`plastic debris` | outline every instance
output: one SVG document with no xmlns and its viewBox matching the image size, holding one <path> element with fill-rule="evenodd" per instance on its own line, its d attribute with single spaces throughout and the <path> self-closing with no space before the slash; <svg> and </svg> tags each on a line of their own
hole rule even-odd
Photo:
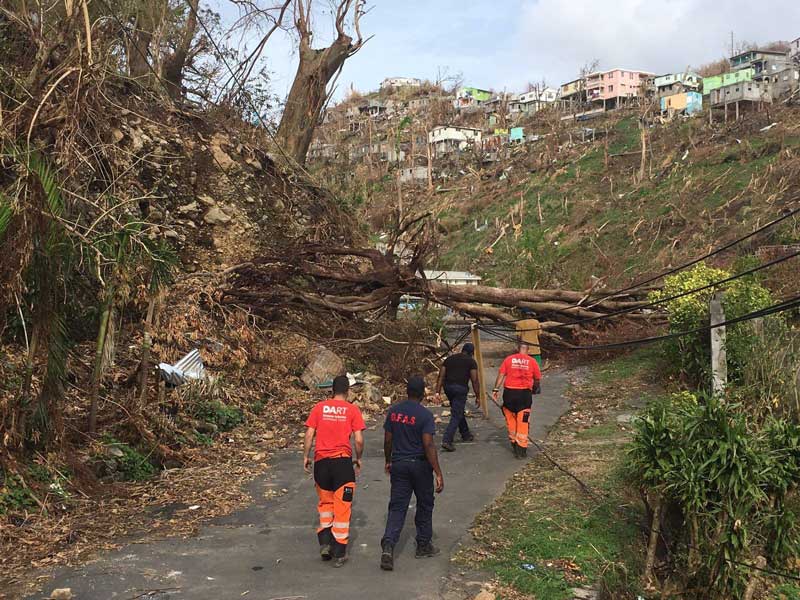
<svg viewBox="0 0 800 600">
<path fill-rule="evenodd" d="M 528 572 L 536 570 L 537 566 L 531 563 L 521 563 L 520 568 Z"/>
<path fill-rule="evenodd" d="M 177 387 L 184 384 L 189 380 L 201 380 L 206 378 L 206 374 L 201 356 L 197 349 L 193 349 L 173 366 L 167 363 L 159 363 L 158 370 L 161 377 L 169 387 Z"/>
</svg>

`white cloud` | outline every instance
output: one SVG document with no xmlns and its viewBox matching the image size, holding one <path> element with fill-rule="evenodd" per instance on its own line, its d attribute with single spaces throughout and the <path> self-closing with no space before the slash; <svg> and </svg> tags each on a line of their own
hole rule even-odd
<svg viewBox="0 0 800 600">
<path fill-rule="evenodd" d="M 800 37 L 800 3 L 796 0 L 725 0 L 616 0 L 612 3 L 593 0 L 527 0 L 523 6 L 518 42 L 521 56 L 526 57 L 525 67 L 532 73 L 538 70 L 553 83 L 560 82 L 576 75 L 583 64 L 594 59 L 599 60 L 602 68 L 625 67 L 664 73 L 683 69 L 690 65 L 695 67 L 723 56 L 730 43 L 731 30 L 735 38 L 761 42 Z"/>
</svg>

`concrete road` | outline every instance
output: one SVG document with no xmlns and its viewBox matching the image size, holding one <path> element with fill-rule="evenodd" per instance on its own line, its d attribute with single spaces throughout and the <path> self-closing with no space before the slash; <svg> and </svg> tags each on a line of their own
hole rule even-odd
<svg viewBox="0 0 800 600">
<path fill-rule="evenodd" d="M 204 600 L 250 599 L 274 600 L 378 598 L 382 600 L 441 599 L 450 567 L 450 557 L 476 515 L 502 491 L 507 480 L 522 464 L 512 458 L 498 409 L 491 407 L 492 422 L 478 418 L 473 407 L 471 425 L 477 436 L 477 442 L 457 445 L 456 453 L 439 453 L 445 479 L 445 491 L 437 497 L 434 515 L 435 543 L 443 549 L 439 557 L 423 560 L 414 559 L 413 503 L 396 553 L 395 572 L 382 572 L 377 568 L 388 500 L 389 482 L 383 471 L 381 423 L 370 423 L 366 438 L 365 466 L 357 485 L 353 511 L 349 561 L 341 570 L 319 560 L 315 533 L 316 519 L 316 496 L 312 480 L 303 474 L 300 451 L 287 451 L 277 455 L 269 475 L 250 484 L 254 503 L 244 510 L 208 524 L 196 537 L 129 545 L 82 568 L 57 572 L 44 586 L 43 593 L 30 598 L 46 598 L 52 589 L 69 587 L 77 600 L 133 599 L 154 600 L 181 599 Z M 569 406 L 563 395 L 568 381 L 563 373 L 546 374 L 542 395 L 535 398 L 532 435 L 539 439 Z M 493 384 L 499 359 L 489 356 L 486 367 L 487 389 Z M 265 499 L 265 491 L 286 488 L 288 492 L 276 499 Z M 446 416 L 439 426 L 438 442 L 447 420 Z"/>
</svg>

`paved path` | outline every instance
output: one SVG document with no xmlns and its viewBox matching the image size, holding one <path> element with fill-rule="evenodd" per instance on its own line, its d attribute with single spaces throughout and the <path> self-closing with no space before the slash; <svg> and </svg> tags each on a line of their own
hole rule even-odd
<svg viewBox="0 0 800 600">
<path fill-rule="evenodd" d="M 250 484 L 254 504 L 241 511 L 208 524 L 196 537 L 129 545 L 77 570 L 62 570 L 44 585 L 44 593 L 30 598 L 42 599 L 54 588 L 70 587 L 77 600 L 135 599 L 148 600 L 186 599 L 197 600 L 259 599 L 276 600 L 377 598 L 381 600 L 440 599 L 450 568 L 450 557 L 477 513 L 503 490 L 506 481 L 521 464 L 511 456 L 499 411 L 491 406 L 493 423 L 475 417 L 470 420 L 479 440 L 471 444 L 458 444 L 455 453 L 439 453 L 445 479 L 445 491 L 437 497 L 434 515 L 435 543 L 443 549 L 441 556 L 425 560 L 414 559 L 413 507 L 396 550 L 395 572 L 388 573 L 378 570 L 379 546 L 385 521 L 389 487 L 383 468 L 381 423 L 371 424 L 366 436 L 365 466 L 357 485 L 351 533 L 350 560 L 341 570 L 319 560 L 315 534 L 316 496 L 312 481 L 304 476 L 300 451 L 286 451 L 275 456 L 269 475 Z M 536 397 L 532 433 L 535 438 L 542 438 L 568 406 L 563 394 L 568 382 L 564 374 L 546 374 L 543 395 Z M 486 365 L 487 388 L 491 388 L 499 360 L 490 357 Z M 265 490 L 286 488 L 289 492 L 276 499 L 265 499 Z"/>
</svg>

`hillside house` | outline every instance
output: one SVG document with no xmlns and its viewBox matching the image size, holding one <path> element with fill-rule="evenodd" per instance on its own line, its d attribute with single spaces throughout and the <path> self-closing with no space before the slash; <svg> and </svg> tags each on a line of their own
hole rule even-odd
<svg viewBox="0 0 800 600">
<path fill-rule="evenodd" d="M 360 115 L 367 116 L 373 119 L 375 119 L 386 115 L 388 108 L 386 103 L 377 99 L 371 99 L 358 105 L 357 108 Z"/>
<path fill-rule="evenodd" d="M 454 104 L 455 108 L 460 109 L 467 107 L 479 105 L 488 102 L 493 98 L 494 94 L 490 91 L 472 87 L 462 87 L 457 90 Z"/>
<path fill-rule="evenodd" d="M 702 83 L 702 77 L 697 73 L 686 71 L 688 72 L 662 75 L 655 78 L 653 83 L 655 90 L 656 97 L 661 98 L 685 92 L 695 92 L 699 91 Z"/>
<path fill-rule="evenodd" d="M 520 144 L 525 142 L 525 133 L 523 127 L 515 127 L 510 129 L 509 136 L 509 142 L 512 144 Z"/>
<path fill-rule="evenodd" d="M 439 126 L 432 129 L 428 135 L 428 142 L 432 147 L 435 155 L 440 156 L 455 152 L 460 152 L 472 147 L 480 147 L 482 140 L 482 133 L 480 129 L 451 126 Z"/>
<path fill-rule="evenodd" d="M 551 105 L 558 100 L 559 94 L 559 90 L 548 87 L 542 90 L 536 90 L 517 95 L 511 98 L 509 102 L 509 111 L 513 114 L 517 113 L 526 114 L 532 114 L 547 106 Z"/>
<path fill-rule="evenodd" d="M 637 70 L 621 69 L 617 68 L 606 71 L 592 73 L 588 76 L 586 84 L 587 96 L 588 101 L 597 104 L 601 104 L 605 110 L 613 109 L 627 104 L 643 96 L 648 88 L 648 80 L 654 77 L 653 73 Z"/>
<path fill-rule="evenodd" d="M 754 50 L 749 50 L 733 56 L 728 60 L 733 71 L 750 68 L 756 69 L 756 72 L 765 71 L 774 71 L 781 70 L 778 65 L 787 63 L 788 58 L 785 52 L 776 51 Z"/>
<path fill-rule="evenodd" d="M 381 90 L 392 88 L 418 88 L 422 86 L 422 82 L 421 79 L 408 77 L 391 77 L 383 80 L 380 85 Z"/>
<path fill-rule="evenodd" d="M 712 92 L 721 88 L 735 84 L 750 82 L 754 80 L 754 69 L 750 67 L 748 68 L 739 70 L 714 76 L 704 78 L 702 87 L 704 96 L 710 96 Z"/>
<path fill-rule="evenodd" d="M 401 169 L 399 176 L 400 181 L 402 184 L 415 185 L 419 185 L 427 183 L 428 179 L 428 166 L 415 166 Z"/>
<path fill-rule="evenodd" d="M 793 40 L 790 44 L 789 56 L 796 61 L 800 61 L 800 38 L 796 38 L 798 39 Z"/>
<path fill-rule="evenodd" d="M 413 98 L 408 101 L 408 108 L 413 111 L 421 110 L 426 108 L 430 105 L 431 101 L 430 97 L 426 96 L 423 97 Z"/>
<path fill-rule="evenodd" d="M 434 281 L 448 285 L 479 285 L 482 280 L 480 276 L 464 271 L 451 271 L 429 270 L 424 270 L 423 273 L 426 280 L 430 281 Z"/>
<path fill-rule="evenodd" d="M 660 104 L 661 112 L 671 118 L 678 114 L 693 115 L 701 111 L 703 106 L 703 98 L 702 94 L 696 91 L 688 91 L 660 97 Z"/>
<path fill-rule="evenodd" d="M 587 103 L 586 92 L 586 81 L 582 77 L 578 79 L 562 84 L 559 90 L 559 97 L 562 107 L 566 110 L 571 110 L 582 106 Z"/>
</svg>

